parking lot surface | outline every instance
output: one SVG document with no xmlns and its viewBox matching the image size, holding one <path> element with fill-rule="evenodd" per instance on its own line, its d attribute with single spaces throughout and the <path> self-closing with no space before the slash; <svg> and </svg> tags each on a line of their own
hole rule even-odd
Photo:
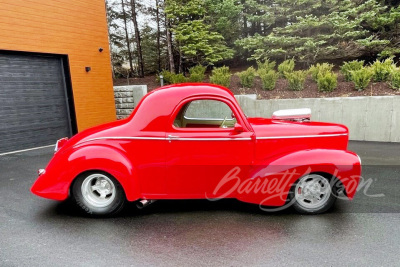
<svg viewBox="0 0 400 267">
<path fill-rule="evenodd" d="M 358 192 L 353 201 L 338 200 L 334 209 L 328 213 L 314 216 L 298 215 L 291 209 L 273 213 L 262 212 L 257 205 L 241 203 L 235 200 L 224 200 L 213 202 L 205 200 L 159 201 L 142 210 L 137 210 L 133 204 L 128 205 L 119 217 L 94 219 L 82 216 L 67 202 L 58 202 L 37 197 L 30 193 L 30 188 L 36 177 L 36 170 L 45 167 L 52 155 L 52 147 L 0 157 L 0 266 L 139 266 L 210 266 L 277 265 L 360 266 L 381 265 L 398 266 L 400 259 L 400 144 L 364 142 L 350 142 L 349 149 L 358 153 L 363 161 L 363 178 L 372 183 Z"/>
</svg>

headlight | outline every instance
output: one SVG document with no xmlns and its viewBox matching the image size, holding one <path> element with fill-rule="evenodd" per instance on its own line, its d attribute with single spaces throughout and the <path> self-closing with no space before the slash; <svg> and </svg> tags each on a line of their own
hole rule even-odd
<svg viewBox="0 0 400 267">
<path fill-rule="evenodd" d="M 55 147 L 55 152 L 56 152 L 68 141 L 68 137 L 63 137 L 65 138 L 62 138 L 58 140 L 57 141 Z"/>
</svg>

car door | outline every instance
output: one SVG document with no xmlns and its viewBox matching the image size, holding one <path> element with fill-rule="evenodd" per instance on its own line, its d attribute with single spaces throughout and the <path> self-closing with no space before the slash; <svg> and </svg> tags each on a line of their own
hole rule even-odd
<svg viewBox="0 0 400 267">
<path fill-rule="evenodd" d="M 230 100 L 220 97 L 194 97 L 182 101 L 175 111 L 167 128 L 167 145 L 166 162 L 167 172 L 166 181 L 168 194 L 172 198 L 213 198 L 227 193 L 233 185 L 233 181 L 225 183 L 226 177 L 235 168 L 239 168 L 241 177 L 245 178 L 247 170 L 253 161 L 254 153 L 254 132 L 246 127 L 244 114 Z M 229 196 L 233 197 L 234 191 Z"/>
</svg>

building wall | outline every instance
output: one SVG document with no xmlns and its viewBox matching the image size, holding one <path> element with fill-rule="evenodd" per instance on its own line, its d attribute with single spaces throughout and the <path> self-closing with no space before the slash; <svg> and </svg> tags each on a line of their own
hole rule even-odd
<svg viewBox="0 0 400 267">
<path fill-rule="evenodd" d="M 78 0 L 74 1 L 68 0 L 0 0 L 0 50 L 23 51 L 67 55 L 69 60 L 72 88 L 74 96 L 78 132 L 95 125 L 116 120 L 113 92 L 105 4 L 105 0 Z M 85 71 L 86 66 L 92 67 L 90 72 Z M 100 54 L 99 50 L 100 46 L 104 49 Z"/>
</svg>

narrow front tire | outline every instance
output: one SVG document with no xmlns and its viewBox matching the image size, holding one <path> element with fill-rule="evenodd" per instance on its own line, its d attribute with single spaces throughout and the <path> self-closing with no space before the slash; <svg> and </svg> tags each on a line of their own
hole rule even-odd
<svg viewBox="0 0 400 267">
<path fill-rule="evenodd" d="M 327 211 L 332 207 L 336 200 L 335 186 L 331 183 L 329 179 L 319 174 L 311 174 L 301 177 L 293 187 L 291 193 L 291 200 L 293 204 L 294 209 L 300 213 L 305 214 L 318 214 L 323 213 Z"/>
</svg>

